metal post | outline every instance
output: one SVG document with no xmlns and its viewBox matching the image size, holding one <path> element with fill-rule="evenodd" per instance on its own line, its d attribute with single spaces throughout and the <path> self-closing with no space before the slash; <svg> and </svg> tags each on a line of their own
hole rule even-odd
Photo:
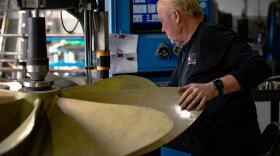
<svg viewBox="0 0 280 156">
<path fill-rule="evenodd" d="M 92 68 L 92 11 L 89 9 L 84 11 L 84 32 L 85 50 L 85 57 L 86 67 L 85 65 L 86 73 L 86 80 L 88 84 L 92 82 L 91 70 Z"/>
<path fill-rule="evenodd" d="M 31 78 L 29 79 L 24 80 L 23 85 L 30 90 L 39 91 L 52 89 L 51 88 L 54 82 L 52 79 L 47 79 L 45 78 L 49 70 L 49 60 L 47 56 L 46 39 L 45 18 L 43 17 L 39 17 L 39 12 L 35 11 L 35 16 L 38 16 L 36 17 L 29 17 L 27 23 L 28 21 L 28 47 L 27 68 L 27 72 L 30 74 Z"/>
<path fill-rule="evenodd" d="M 1 30 L 0 34 L 4 34 L 5 32 L 6 23 L 7 17 L 7 11 L 5 11 L 3 16 L 1 28 L 0 32 Z M 4 37 L 1 37 L 0 35 L 0 54 L 1 54 L 4 52 L 5 48 L 5 46 Z M 4 9 L 8 9 L 9 1 L 10 0 L 6 0 L 6 4 L 5 6 L 6 8 Z M 0 76 L 2 77 L 3 73 L 4 72 L 0 72 Z M 4 66 L 2 65 L 4 64 L 0 63 L 0 67 Z M 0 55 L 2 57 L 4 56 Z"/>
<path fill-rule="evenodd" d="M 27 37 L 23 37 L 21 38 L 17 38 L 17 44 L 16 48 L 17 54 L 16 58 L 18 61 L 17 68 L 21 68 L 22 70 L 23 71 L 17 72 L 16 77 L 17 80 L 22 80 L 26 78 L 26 69 L 27 51 Z M 26 23 L 27 16 L 26 11 L 19 11 L 18 28 L 18 34 L 22 34 L 26 33 L 26 29 L 27 21 Z"/>
<path fill-rule="evenodd" d="M 3 16 L 1 28 L 1 34 L 4 34 L 5 33 L 5 29 L 7 17 L 7 11 L 5 11 Z M 0 52 L 3 52 L 4 50 L 4 37 L 0 37 Z M 6 6 L 5 10 L 6 9 L 8 9 L 9 0 L 7 0 L 6 3 L 5 7 Z"/>
<path fill-rule="evenodd" d="M 96 36 L 98 36 L 94 38 L 97 43 L 97 47 L 95 47 L 96 52 L 97 66 L 97 78 L 100 79 L 105 79 L 109 77 L 110 61 L 109 41 L 108 24 L 108 12 L 104 11 L 99 13 L 100 24 L 100 28 Z"/>
</svg>

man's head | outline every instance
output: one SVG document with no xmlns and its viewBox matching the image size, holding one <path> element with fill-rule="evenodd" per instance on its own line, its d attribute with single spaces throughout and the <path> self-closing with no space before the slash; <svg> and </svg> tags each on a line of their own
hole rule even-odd
<svg viewBox="0 0 280 156">
<path fill-rule="evenodd" d="M 158 0 L 157 10 L 158 12 L 159 20 L 161 21 L 162 25 L 162 31 L 166 33 L 169 39 L 173 42 L 180 45 L 185 44 L 186 40 L 189 36 L 188 32 L 186 32 L 186 29 L 190 26 L 191 22 L 195 21 L 195 22 L 199 23 L 203 20 L 203 16 L 202 11 L 199 4 L 196 0 Z"/>
</svg>

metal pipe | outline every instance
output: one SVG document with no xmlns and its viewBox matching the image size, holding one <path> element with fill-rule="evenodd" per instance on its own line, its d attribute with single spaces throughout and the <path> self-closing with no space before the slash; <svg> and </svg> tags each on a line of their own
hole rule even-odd
<svg viewBox="0 0 280 156">
<path fill-rule="evenodd" d="M 27 67 L 27 71 L 31 76 L 31 80 L 34 81 L 43 81 L 48 72 L 49 67 L 49 60 L 47 56 L 46 40 L 45 23 L 45 18 L 41 17 L 32 17 L 28 18 L 28 31 L 29 35 L 28 40 L 28 50 Z"/>
<path fill-rule="evenodd" d="M 27 49 L 28 44 L 27 37 L 23 38 L 17 38 L 16 47 L 17 55 L 13 55 L 17 57 L 14 57 L 19 60 L 18 66 L 24 69 L 23 71 L 26 71 L 26 65 L 27 55 L 28 47 Z M 28 16 L 26 15 L 28 15 L 26 11 L 21 11 L 19 12 L 18 23 L 18 33 L 21 34 L 26 33 L 27 31 L 25 25 L 27 24 L 27 20 L 26 20 Z M 18 72 L 13 74 L 17 75 L 16 76 L 16 79 L 21 80 L 26 78 L 26 72 Z M 3 55 L 8 55 L 12 53 L 6 53 Z"/>
<path fill-rule="evenodd" d="M 3 18 L 2 18 L 1 33 L 0 34 L 4 34 L 5 33 L 5 29 L 7 17 L 7 12 L 4 12 Z M 0 37 L 0 52 L 3 52 L 4 50 L 4 38 L 2 37 Z M 7 0 L 6 3 L 6 10 L 8 8 L 9 0 Z"/>
<path fill-rule="evenodd" d="M 84 13 L 84 34 L 85 50 L 85 62 L 86 78 L 86 82 L 89 83 L 89 77 L 90 71 L 88 69 L 89 64 L 88 61 L 88 54 L 87 54 L 89 49 L 88 44 L 89 40 L 88 42 L 87 30 L 88 31 L 87 25 L 88 27 L 88 17 L 87 10 L 85 10 Z"/>
<path fill-rule="evenodd" d="M 91 21 L 90 17 L 91 11 L 89 10 L 85 10 L 84 13 L 84 34 L 85 50 L 85 55 L 86 67 L 85 65 L 86 73 L 86 80 L 88 84 L 92 82 L 91 72 L 92 64 L 92 44 L 91 40 L 92 34 L 90 26 L 91 26 L 90 21 Z"/>
<path fill-rule="evenodd" d="M 93 57 L 93 53 L 92 55 L 93 49 L 92 45 L 93 41 L 92 36 L 93 20 L 93 11 L 91 10 L 89 10 L 89 24 L 88 22 L 89 26 L 88 25 L 89 31 L 88 29 L 89 33 L 89 44 L 90 42 L 89 49 L 89 54 L 88 52 L 89 56 L 88 54 L 90 67 L 91 68 L 90 70 L 92 69 L 93 65 L 93 59 L 92 61 Z"/>
<path fill-rule="evenodd" d="M 109 41 L 108 35 L 109 37 L 108 28 L 108 12 L 104 11 L 106 12 L 103 12 L 99 13 L 100 21 L 100 30 L 101 31 L 97 32 L 97 38 L 95 38 L 95 40 L 98 44 L 97 43 L 97 47 L 95 47 L 96 52 L 97 66 L 97 77 L 99 80 L 108 78 L 109 77 L 110 61 Z"/>
</svg>

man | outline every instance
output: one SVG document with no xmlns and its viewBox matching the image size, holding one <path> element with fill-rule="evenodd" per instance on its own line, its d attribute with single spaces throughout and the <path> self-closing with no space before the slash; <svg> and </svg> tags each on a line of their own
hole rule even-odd
<svg viewBox="0 0 280 156">
<path fill-rule="evenodd" d="M 162 25 L 162 31 L 166 33 L 169 39 L 174 43 L 183 47 L 183 51 L 180 55 L 177 67 L 171 76 L 170 86 L 180 86 L 181 96 L 178 103 L 183 111 L 185 109 L 190 111 L 194 109 L 203 110 L 201 115 L 185 132 L 167 145 L 169 147 L 190 153 L 194 156 L 231 156 L 254 156 L 256 152 L 256 148 L 260 134 L 255 105 L 250 96 L 250 89 L 258 85 L 271 75 L 271 70 L 261 56 L 257 55 L 245 41 L 238 35 L 234 32 L 226 28 L 216 24 L 210 24 L 202 23 L 203 19 L 202 11 L 197 0 L 159 0 L 157 6 L 158 15 Z"/>
</svg>

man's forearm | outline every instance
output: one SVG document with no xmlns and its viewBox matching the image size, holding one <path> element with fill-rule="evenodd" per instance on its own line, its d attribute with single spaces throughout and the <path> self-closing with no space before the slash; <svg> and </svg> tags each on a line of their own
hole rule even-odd
<svg viewBox="0 0 280 156">
<path fill-rule="evenodd" d="M 226 75 L 220 78 L 220 79 L 223 83 L 224 87 L 224 91 L 223 89 L 224 94 L 226 94 L 234 92 L 241 90 L 241 87 L 239 83 L 235 77 L 229 74 L 227 75 Z"/>
</svg>

